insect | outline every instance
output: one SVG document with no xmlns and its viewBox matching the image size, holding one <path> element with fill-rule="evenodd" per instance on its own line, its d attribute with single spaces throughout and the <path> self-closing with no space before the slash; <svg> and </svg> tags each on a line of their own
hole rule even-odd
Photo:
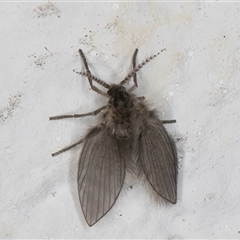
<svg viewBox="0 0 240 240">
<path fill-rule="evenodd" d="M 164 49 L 158 53 L 146 59 L 140 64 L 136 66 L 136 57 L 139 49 L 136 49 L 132 57 L 132 71 L 118 84 L 108 84 L 100 79 L 92 75 L 89 69 L 87 61 L 81 48 L 79 52 L 85 67 L 85 72 L 76 72 L 81 75 L 86 76 L 92 90 L 103 96 L 108 98 L 108 104 L 92 112 L 83 114 L 65 115 L 50 117 L 50 120 L 54 120 L 66 118 L 79 118 L 87 116 L 95 116 L 101 112 L 100 120 L 98 125 L 90 129 L 83 139 L 53 154 L 55 156 L 72 148 L 82 143 L 83 146 L 79 161 L 78 172 L 78 188 L 80 203 L 85 219 L 89 226 L 93 225 L 98 221 L 111 209 L 118 197 L 123 185 L 127 166 L 129 162 L 133 161 L 135 155 L 138 167 L 142 169 L 145 176 L 155 192 L 163 198 L 172 203 L 175 204 L 177 200 L 177 155 L 175 145 L 167 133 L 163 125 L 167 123 L 175 123 L 177 120 L 167 120 L 161 121 L 154 110 L 150 110 L 147 106 L 144 97 L 138 97 L 131 92 L 138 86 L 136 73 L 141 67 L 161 53 Z M 95 82 L 108 90 L 104 92 L 92 84 Z M 130 82 L 133 77 L 133 86 L 127 89 L 124 85 Z"/>
</svg>

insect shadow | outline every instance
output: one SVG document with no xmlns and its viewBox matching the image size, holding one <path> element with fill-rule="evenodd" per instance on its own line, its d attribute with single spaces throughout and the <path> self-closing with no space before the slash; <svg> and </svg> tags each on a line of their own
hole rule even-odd
<svg viewBox="0 0 240 240">
<path fill-rule="evenodd" d="M 163 125 L 169 123 L 175 123 L 177 120 L 160 120 L 154 110 L 150 110 L 147 105 L 144 97 L 138 97 L 131 92 L 138 87 L 136 72 L 140 70 L 145 64 L 165 50 L 164 48 L 158 53 L 147 58 L 140 64 L 136 66 L 136 57 L 139 49 L 135 49 L 132 59 L 132 71 L 118 84 L 109 84 L 94 76 L 90 71 L 83 51 L 80 48 L 79 53 L 83 61 L 85 68 L 84 72 L 75 72 L 81 75 L 86 76 L 92 90 L 103 96 L 108 98 L 108 104 L 94 111 L 83 114 L 63 115 L 50 117 L 50 120 L 55 120 L 67 118 L 79 118 L 89 116 L 95 116 L 102 112 L 98 125 L 90 129 L 83 139 L 63 149 L 52 154 L 53 157 L 83 143 L 83 146 L 79 161 L 78 170 L 78 190 L 80 203 L 85 219 L 89 226 L 93 225 L 98 221 L 111 209 L 118 197 L 123 185 L 126 172 L 126 170 L 131 164 L 135 164 L 139 170 L 143 172 L 148 182 L 154 191 L 164 199 L 174 204 L 177 202 L 177 168 L 178 162 L 176 149 L 174 143 L 167 133 Z M 105 92 L 96 87 L 93 83 L 94 81 L 108 90 Z M 124 85 L 128 83 L 133 77 L 133 86 L 127 89 Z"/>
</svg>

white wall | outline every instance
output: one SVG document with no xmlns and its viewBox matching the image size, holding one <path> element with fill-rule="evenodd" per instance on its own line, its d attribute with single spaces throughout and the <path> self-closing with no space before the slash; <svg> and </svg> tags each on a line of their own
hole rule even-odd
<svg viewBox="0 0 240 240">
<path fill-rule="evenodd" d="M 240 163 L 239 159 L 240 143 L 240 101 L 240 68 L 239 64 L 240 52 L 240 3 L 207 2 L 151 3 L 109 2 L 99 3 L 20 3 L 0 3 L 1 36 L 0 119 L 0 238 L 192 238 L 240 238 Z M 156 204 L 139 181 L 131 178 L 126 184 L 116 204 L 106 216 L 90 229 L 85 222 L 78 200 L 76 177 L 81 145 L 54 158 L 50 154 L 77 141 L 96 120 L 90 117 L 84 119 L 48 121 L 49 116 L 62 114 L 83 113 L 93 110 L 103 105 L 106 101 L 103 97 L 89 90 L 87 80 L 73 72 L 74 69 L 83 70 L 83 65 L 78 54 L 78 48 L 83 49 L 94 75 L 109 82 L 117 83 L 130 71 L 132 54 L 135 48 L 139 48 L 138 62 L 164 48 L 168 49 L 138 72 L 139 86 L 136 93 L 140 95 L 144 94 L 151 104 L 158 109 L 163 119 L 177 119 L 177 124 L 167 127 L 177 143 L 179 155 L 179 170 L 178 203 L 173 206 L 161 206 Z"/>
</svg>

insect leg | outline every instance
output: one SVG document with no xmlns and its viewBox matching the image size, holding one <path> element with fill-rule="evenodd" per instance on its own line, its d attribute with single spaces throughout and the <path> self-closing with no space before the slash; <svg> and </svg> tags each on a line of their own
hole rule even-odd
<svg viewBox="0 0 240 240">
<path fill-rule="evenodd" d="M 63 148 L 63 149 L 52 154 L 53 157 L 58 155 L 68 150 L 69 150 L 74 147 L 82 143 L 83 141 L 83 139 L 80 139 L 79 141 L 65 148 Z"/>
<path fill-rule="evenodd" d="M 88 116 L 95 116 L 99 113 L 104 109 L 108 106 L 107 105 L 105 106 L 104 106 L 92 112 L 87 113 L 83 114 L 66 115 L 62 115 L 50 117 L 49 120 L 57 120 L 67 118 L 78 118 Z"/>
<path fill-rule="evenodd" d="M 129 79 L 147 63 L 152 60 L 152 59 L 156 57 L 162 52 L 166 50 L 167 49 L 162 49 L 161 51 L 156 54 L 153 55 L 147 58 L 140 64 L 129 73 L 120 83 L 120 85 L 123 85 L 129 81 Z M 130 89 L 132 89 L 131 87 Z"/>
<path fill-rule="evenodd" d="M 132 57 L 132 65 L 133 69 L 129 75 L 128 73 L 128 76 L 123 79 L 120 83 L 120 85 L 124 85 L 126 83 L 130 80 L 130 77 L 133 77 L 134 86 L 129 89 L 132 89 L 134 87 L 133 91 L 138 85 L 137 86 L 136 71 L 136 58 L 138 51 L 138 49 L 135 49 L 135 50 Z"/>
<path fill-rule="evenodd" d="M 162 120 L 161 122 L 164 124 L 175 123 L 176 123 L 176 120 Z M 145 97 L 143 96 L 139 97 L 136 98 L 142 101 L 145 100 Z"/>
<path fill-rule="evenodd" d="M 134 85 L 130 88 L 127 90 L 130 92 L 134 90 L 138 87 L 137 81 L 137 77 L 135 69 L 136 67 L 136 56 L 138 52 L 138 49 L 136 49 L 134 53 L 132 58 L 133 72 L 133 79 Z"/>
<path fill-rule="evenodd" d="M 108 96 L 108 95 L 93 85 L 92 81 L 93 79 L 87 63 L 86 58 L 84 54 L 81 49 L 79 49 L 79 53 L 83 61 L 84 65 L 86 69 L 86 75 L 88 79 L 91 89 L 99 94 L 104 96 Z"/>
<path fill-rule="evenodd" d="M 176 123 L 176 120 L 164 120 L 160 122 L 164 123 L 163 124 Z"/>
<path fill-rule="evenodd" d="M 138 49 L 136 49 L 133 55 L 132 60 L 133 70 L 135 70 L 136 66 L 136 58 L 138 51 Z M 137 88 L 138 86 L 137 81 L 136 72 L 134 72 L 133 77 L 134 84 Z"/>
</svg>

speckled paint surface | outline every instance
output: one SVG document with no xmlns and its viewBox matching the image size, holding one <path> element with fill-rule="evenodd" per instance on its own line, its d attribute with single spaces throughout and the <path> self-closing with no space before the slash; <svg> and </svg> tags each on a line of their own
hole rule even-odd
<svg viewBox="0 0 240 240">
<path fill-rule="evenodd" d="M 240 68 L 239 64 L 240 56 L 240 3 L 208 2 L 157 3 L 152 2 L 58 3 L 0 3 L 1 34 L 0 127 L 0 238 L 66 238 L 165 238 L 169 239 L 224 238 L 240 239 L 240 193 L 239 189 L 240 177 Z M 79 48 L 83 49 L 94 75 L 110 83 L 117 83 L 130 71 L 132 54 L 135 48 L 139 49 L 138 62 L 166 47 L 167 49 L 138 72 L 139 87 L 135 92 L 140 96 L 144 95 L 152 107 L 157 109 L 162 119 L 176 119 L 177 123 L 168 127 L 169 134 L 176 140 L 179 154 L 179 170 L 178 201 L 176 205 L 161 206 L 155 203 L 140 181 L 134 178 L 128 178 L 116 203 L 109 213 L 90 229 L 84 219 L 79 203 L 77 189 L 77 169 L 81 146 L 53 158 L 52 153 L 79 140 L 89 128 L 97 123 L 97 119 L 92 117 L 81 119 L 68 119 L 49 122 L 49 116 L 63 114 L 84 113 L 96 109 L 106 103 L 106 99 L 90 90 L 87 80 L 72 71 L 84 69 L 78 53 Z"/>
</svg>

